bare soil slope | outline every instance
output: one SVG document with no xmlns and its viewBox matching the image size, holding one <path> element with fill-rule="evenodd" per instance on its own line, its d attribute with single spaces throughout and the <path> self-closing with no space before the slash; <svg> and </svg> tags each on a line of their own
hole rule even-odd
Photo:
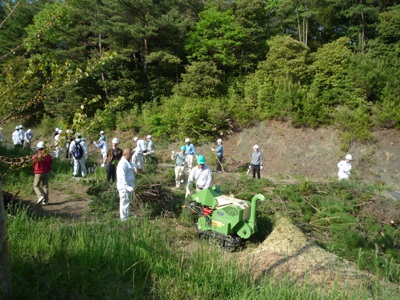
<svg viewBox="0 0 400 300">
<path fill-rule="evenodd" d="M 338 131 L 332 128 L 321 128 L 316 130 L 307 128 L 292 128 L 289 123 L 283 123 L 275 121 L 269 121 L 230 135 L 223 137 L 225 156 L 225 171 L 234 172 L 241 166 L 248 166 L 253 145 L 258 144 L 263 154 L 264 160 L 264 169 L 261 175 L 266 178 L 277 179 L 293 179 L 304 178 L 317 181 L 329 181 L 337 178 L 337 164 L 347 153 L 341 150 L 341 146 L 338 137 Z M 367 145 L 356 143 L 352 144 L 349 151 L 353 156 L 353 164 L 352 177 L 373 183 L 377 183 L 389 186 L 393 189 L 400 189 L 400 133 L 395 130 L 386 130 L 373 132 L 376 142 Z M 204 154 L 212 165 L 215 160 L 215 155 L 211 150 L 212 143 L 198 147 L 198 153 Z M 165 159 L 172 148 L 164 155 Z M 179 144 L 175 144 L 174 151 Z"/>
</svg>

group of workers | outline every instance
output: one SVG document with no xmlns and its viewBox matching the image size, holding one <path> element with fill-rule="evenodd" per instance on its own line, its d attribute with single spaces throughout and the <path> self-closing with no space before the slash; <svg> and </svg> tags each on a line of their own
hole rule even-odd
<svg viewBox="0 0 400 300">
<path fill-rule="evenodd" d="M 107 175 L 107 182 L 116 182 L 120 200 L 120 220 L 126 220 L 130 214 L 130 206 L 132 194 L 135 189 L 135 174 L 143 172 L 144 164 L 144 156 L 155 152 L 155 144 L 150 134 L 146 141 L 137 137 L 132 138 L 136 145 L 133 149 L 122 149 L 117 146 L 121 143 L 117 137 L 112 139 L 110 148 L 108 147 L 104 131 L 100 131 L 100 138 L 92 143 L 100 150 L 102 155 L 102 162 L 101 167 L 105 167 Z M 172 151 L 171 159 L 175 160 L 175 187 L 180 188 L 184 182 L 183 175 L 188 172 L 185 197 L 189 196 L 193 187 L 196 192 L 209 188 L 212 184 L 212 170 L 207 164 L 204 155 L 198 154 L 195 147 L 187 137 L 184 144 L 178 152 Z M 38 197 L 37 203 L 45 205 L 49 202 L 49 191 L 48 184 L 51 168 L 52 158 L 49 153 L 44 151 L 45 145 L 41 140 L 37 145 L 38 151 L 33 157 L 35 178 L 34 183 L 34 189 Z M 66 130 L 66 158 L 73 159 L 73 176 L 77 177 L 81 173 L 82 177 L 87 177 L 85 162 L 88 157 L 86 142 L 80 133 L 73 136 L 71 130 Z M 263 168 L 263 157 L 258 145 L 254 145 L 247 174 L 251 169 L 253 178 L 261 178 L 260 173 Z M 338 175 L 340 180 L 350 178 L 352 156 L 348 153 L 344 159 L 338 163 L 339 170 Z M 217 147 L 211 149 L 216 155 L 217 159 L 216 172 L 223 172 L 224 147 L 221 139 L 217 139 Z M 60 136 L 63 130 L 56 128 L 54 136 L 55 157 L 59 158 L 62 151 Z M 20 125 L 15 128 L 18 133 L 19 145 L 23 144 L 20 133 L 24 128 Z M 13 140 L 17 138 L 17 134 L 13 133 Z M 198 165 L 193 166 L 194 157 Z M 29 145 L 33 137 L 33 133 L 29 139 Z M 25 143 L 26 133 L 23 131 Z M 42 190 L 40 184 L 44 185 Z"/>
<path fill-rule="evenodd" d="M 12 133 L 12 137 L 14 148 L 14 149 L 23 148 L 30 148 L 33 137 L 32 129 L 28 129 L 27 131 L 24 130 L 23 125 L 18 125 L 17 127 L 16 125 L 14 132 Z"/>
</svg>

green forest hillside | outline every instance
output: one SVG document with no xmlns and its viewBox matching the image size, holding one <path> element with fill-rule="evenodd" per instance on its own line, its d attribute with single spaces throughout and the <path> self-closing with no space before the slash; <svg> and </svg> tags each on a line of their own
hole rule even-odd
<svg viewBox="0 0 400 300">
<path fill-rule="evenodd" d="M 342 132 L 343 149 L 348 148 L 352 141 L 371 141 L 371 130 L 377 128 L 396 128 L 400 123 L 400 77 L 399 73 L 400 33 L 400 6 L 397 1 L 379 0 L 234 0 L 230 1 L 176 0 L 157 1 L 145 0 L 115 0 L 105 1 L 87 0 L 39 1 L 1 1 L 0 6 L 0 114 L 2 123 L 21 116 L 28 127 L 41 122 L 52 123 L 53 118 L 65 127 L 87 132 L 107 129 L 128 130 L 148 133 L 167 139 L 175 139 L 189 136 L 202 140 L 235 127 L 243 127 L 255 121 L 270 119 L 289 120 L 295 126 L 315 127 L 332 124 Z"/>
</svg>

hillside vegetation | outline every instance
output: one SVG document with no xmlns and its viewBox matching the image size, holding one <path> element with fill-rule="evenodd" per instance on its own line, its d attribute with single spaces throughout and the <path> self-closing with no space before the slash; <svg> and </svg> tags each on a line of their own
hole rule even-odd
<svg viewBox="0 0 400 300">
<path fill-rule="evenodd" d="M 62 129 L 71 128 L 88 134 L 102 130 L 129 130 L 173 140 L 190 136 L 201 141 L 236 128 L 267 119 L 289 120 L 294 126 L 314 128 L 331 123 L 340 130 L 342 149 L 348 149 L 355 141 L 367 142 L 372 140 L 371 128 L 396 128 L 399 124 L 400 78 L 399 71 L 399 6 L 396 1 L 355 1 L 333 0 L 308 1 L 278 0 L 191 1 L 173 0 L 164 1 L 130 0 L 98 2 L 94 0 L 62 1 L 3 1 L 0 7 L 0 20 L 4 20 L 0 32 L 0 39 L 5 42 L 0 44 L 0 96 L 1 123 L 22 116 L 26 126 L 42 123 L 47 126 L 55 121 Z"/>
</svg>

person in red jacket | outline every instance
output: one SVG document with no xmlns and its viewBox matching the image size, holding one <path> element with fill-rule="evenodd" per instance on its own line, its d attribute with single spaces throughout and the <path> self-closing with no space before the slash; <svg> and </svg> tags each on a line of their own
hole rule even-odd
<svg viewBox="0 0 400 300">
<path fill-rule="evenodd" d="M 34 182 L 33 186 L 36 194 L 37 194 L 38 198 L 37 204 L 41 204 L 45 205 L 48 204 L 49 198 L 49 180 L 52 162 L 52 158 L 48 153 L 44 152 L 45 145 L 43 141 L 39 141 L 37 145 L 38 151 L 37 153 L 33 155 L 33 164 L 35 177 L 34 178 Z M 43 189 L 40 188 L 40 183 L 42 183 Z"/>
</svg>

